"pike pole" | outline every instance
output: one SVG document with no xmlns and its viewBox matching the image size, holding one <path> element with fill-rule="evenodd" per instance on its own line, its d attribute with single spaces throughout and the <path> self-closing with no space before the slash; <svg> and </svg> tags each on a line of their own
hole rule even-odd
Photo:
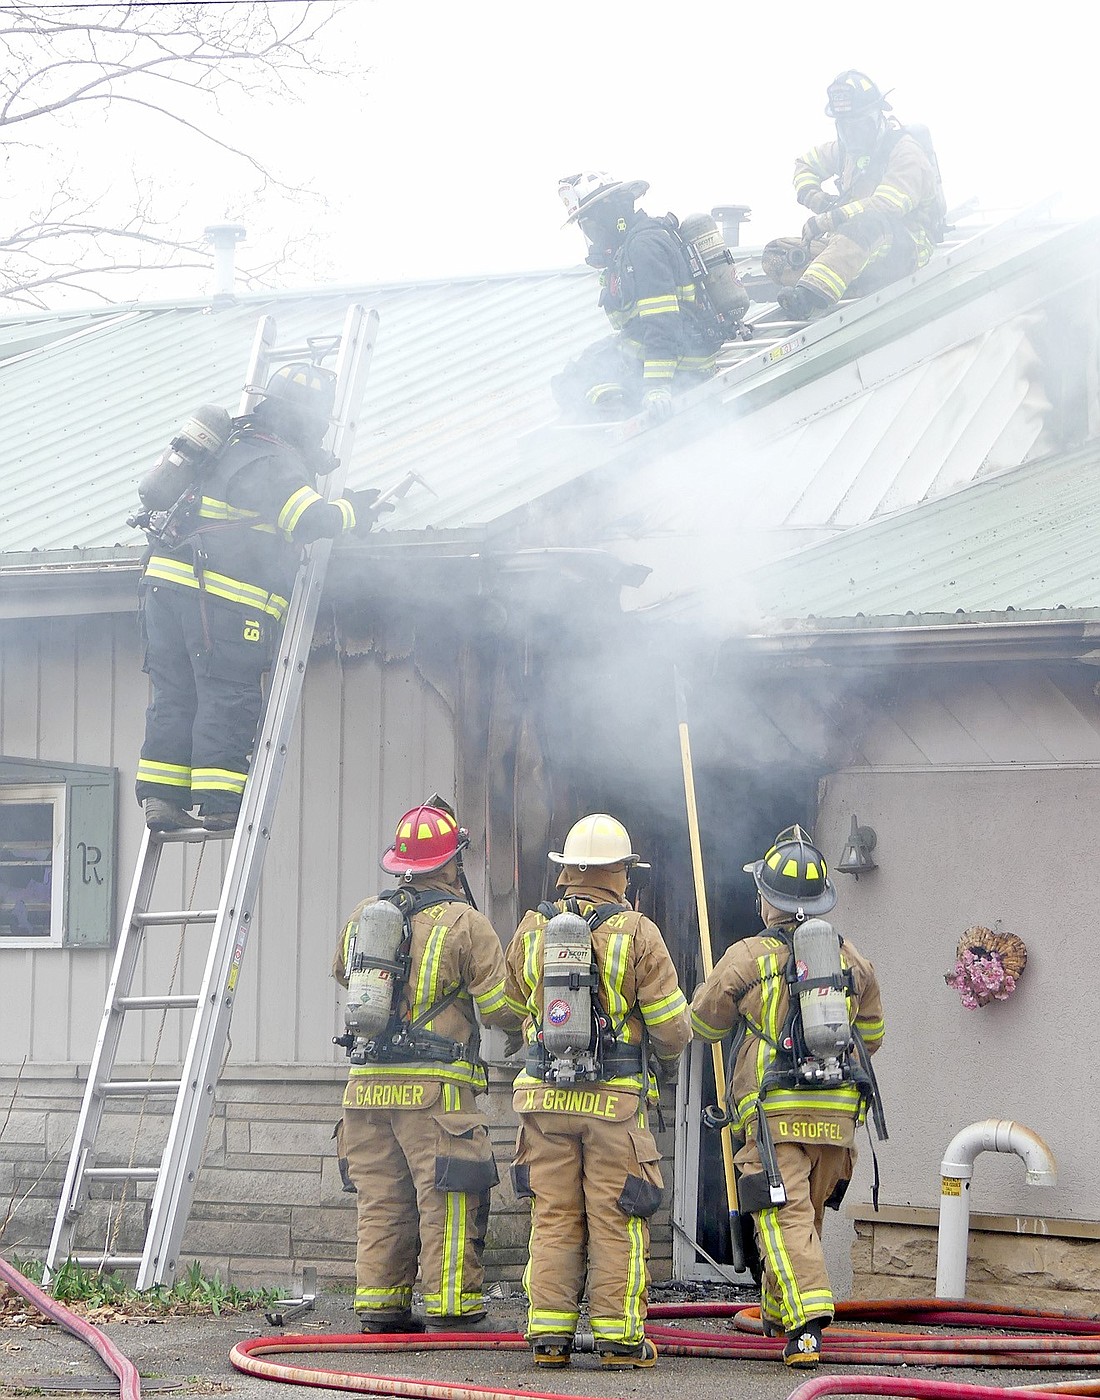
<svg viewBox="0 0 1100 1400">
<path fill-rule="evenodd" d="M 704 978 L 709 977 L 713 969 L 713 958 L 704 877 L 702 855 L 689 735 L 685 692 L 678 671 L 674 669 L 674 684 L 691 856 L 697 904 L 701 954 Z M 731 1254 L 734 1270 L 741 1271 L 746 1267 L 742 1245 L 731 1132 L 729 1124 L 721 1128 L 721 1148 L 731 1240 Z M 726 1081 L 722 1041 L 715 1041 L 711 1045 L 716 1095 L 721 1103 Z"/>
</svg>

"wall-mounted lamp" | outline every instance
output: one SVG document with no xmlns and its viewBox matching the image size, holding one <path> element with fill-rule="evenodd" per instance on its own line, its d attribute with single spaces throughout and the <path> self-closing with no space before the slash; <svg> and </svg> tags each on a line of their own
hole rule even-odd
<svg viewBox="0 0 1100 1400">
<path fill-rule="evenodd" d="M 842 856 L 835 869 L 840 872 L 858 876 L 877 868 L 872 854 L 877 842 L 876 832 L 870 826 L 860 826 L 857 817 L 853 814 L 850 832 Z"/>
</svg>

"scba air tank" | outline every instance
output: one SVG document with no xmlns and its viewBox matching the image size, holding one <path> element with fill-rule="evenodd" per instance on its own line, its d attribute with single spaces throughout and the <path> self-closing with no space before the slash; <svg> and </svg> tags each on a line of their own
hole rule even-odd
<svg viewBox="0 0 1100 1400">
<path fill-rule="evenodd" d="M 738 276 L 729 250 L 715 220 L 704 212 L 688 215 L 680 224 L 679 231 L 682 241 L 694 248 L 698 261 L 702 265 L 701 276 L 714 309 L 722 316 L 733 322 L 740 321 L 749 307 L 749 296 Z"/>
<path fill-rule="evenodd" d="M 840 956 L 840 939 L 830 923 L 822 919 L 811 919 L 798 924 L 793 935 L 793 948 L 798 983 L 809 983 L 807 990 L 798 992 L 805 1049 L 811 1060 L 799 1067 L 800 1073 L 808 1082 L 832 1083 L 841 1078 L 843 1061 L 851 1041 L 851 1032 L 845 982 Z"/>
<path fill-rule="evenodd" d="M 547 922 L 544 932 L 543 1007 L 542 1038 L 544 1048 L 551 1057 L 573 1059 L 593 1048 L 592 988 L 594 980 L 592 961 L 591 931 L 585 919 L 575 913 L 558 913 Z"/>
<path fill-rule="evenodd" d="M 218 405 L 203 404 L 190 415 L 156 463 L 141 480 L 138 490 L 142 504 L 149 510 L 168 510 L 216 457 L 227 443 L 232 430 L 232 421 L 227 411 Z"/>
<path fill-rule="evenodd" d="M 348 961 L 348 992 L 344 1015 L 346 1030 L 362 1042 L 369 1041 L 383 1032 L 389 1023 L 404 966 L 396 956 L 405 936 L 405 924 L 401 912 L 389 901 L 380 900 L 365 907 L 360 915 Z"/>
</svg>

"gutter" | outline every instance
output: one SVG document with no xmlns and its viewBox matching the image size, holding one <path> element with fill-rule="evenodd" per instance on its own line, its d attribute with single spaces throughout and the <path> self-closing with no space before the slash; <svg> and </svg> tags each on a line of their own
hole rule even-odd
<svg viewBox="0 0 1100 1400">
<path fill-rule="evenodd" d="M 639 586 L 651 571 L 642 565 L 624 562 L 607 549 L 542 546 L 519 549 L 485 549 L 485 531 L 479 530 L 382 532 L 361 542 L 348 542 L 333 552 L 326 595 L 339 592 L 353 601 L 358 593 L 371 594 L 380 574 L 407 576 L 409 561 L 451 571 L 464 570 L 472 592 L 483 593 L 495 578 L 551 575 L 581 585 L 596 583 L 618 588 Z M 0 556 L 0 620 L 135 613 L 138 609 L 138 589 L 144 545 L 110 551 L 70 550 Z"/>
<path fill-rule="evenodd" d="M 853 627 L 819 627 L 781 633 L 756 633 L 728 640 L 724 648 L 766 658 L 779 658 L 807 665 L 849 664 L 880 665 L 885 662 L 905 664 L 971 661 L 994 662 L 1058 657 L 1100 664 L 1100 610 L 1088 609 L 1091 616 L 1061 619 L 957 621 L 935 624 Z"/>
</svg>

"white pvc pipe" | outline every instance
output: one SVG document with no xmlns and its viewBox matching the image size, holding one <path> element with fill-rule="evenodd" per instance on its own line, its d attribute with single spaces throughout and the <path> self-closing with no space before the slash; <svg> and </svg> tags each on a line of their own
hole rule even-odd
<svg viewBox="0 0 1100 1400">
<path fill-rule="evenodd" d="M 949 1143 L 940 1167 L 941 1185 L 936 1287 L 936 1298 L 964 1298 L 968 1249 L 970 1183 L 976 1156 L 985 1151 L 1013 1153 L 1025 1162 L 1027 1183 L 1033 1185 L 1052 1185 L 1056 1180 L 1056 1165 L 1050 1149 L 1035 1132 L 1013 1121 L 988 1119 L 963 1128 Z"/>
</svg>

